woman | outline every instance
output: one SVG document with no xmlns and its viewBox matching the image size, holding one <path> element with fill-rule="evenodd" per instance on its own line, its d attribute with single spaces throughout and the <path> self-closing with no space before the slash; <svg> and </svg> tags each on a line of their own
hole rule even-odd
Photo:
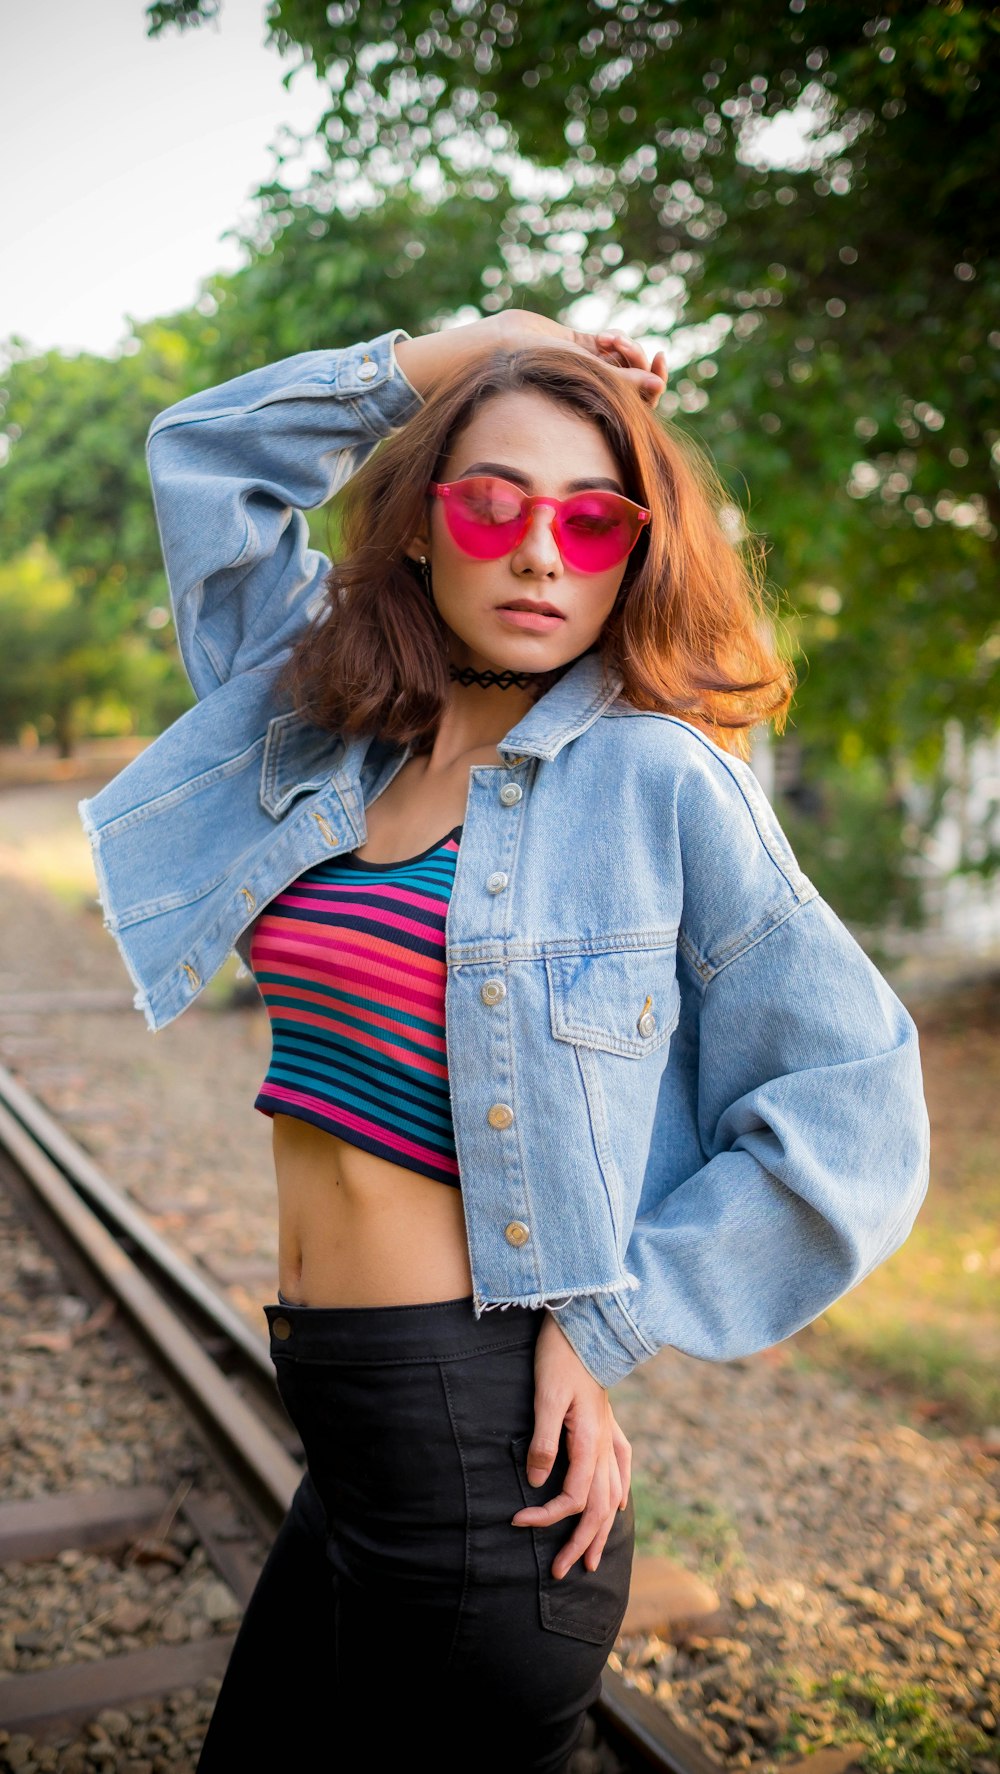
<svg viewBox="0 0 1000 1774">
<path fill-rule="evenodd" d="M 666 366 L 620 335 L 587 335 L 520 311 L 414 339 L 398 329 L 357 347 L 303 353 L 183 400 L 153 421 L 147 451 L 180 647 L 199 702 L 92 801 L 81 803 L 106 912 L 152 1030 L 182 1011 L 235 947 L 254 973 L 272 1020 L 273 1057 L 255 1105 L 272 1118 L 279 1210 L 279 1298 L 265 1307 L 280 1393 L 306 1447 L 307 1471 L 244 1619 L 203 1750 L 201 1772 L 266 1765 L 279 1752 L 318 1768 L 370 1751 L 372 1765 L 390 1767 L 420 1746 L 438 1768 L 564 1769 L 624 1614 L 631 1557 L 630 1450 L 613 1417 L 607 1388 L 666 1343 L 711 1360 L 763 1349 L 807 1324 L 903 1242 L 927 1188 L 927 1129 L 913 1022 L 798 866 L 745 759 L 751 727 L 787 709 L 789 677 L 767 639 L 753 570 L 724 535 L 718 489 L 696 452 L 653 414 Z M 304 516 L 348 482 L 341 561 L 310 549 Z"/>
</svg>

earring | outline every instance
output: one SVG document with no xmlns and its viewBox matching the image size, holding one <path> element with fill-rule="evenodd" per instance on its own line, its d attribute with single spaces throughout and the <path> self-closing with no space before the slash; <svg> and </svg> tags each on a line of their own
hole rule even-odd
<svg viewBox="0 0 1000 1774">
<path fill-rule="evenodd" d="M 419 558 L 419 564 L 425 593 L 429 600 L 433 603 L 431 583 L 431 571 L 425 555 L 421 554 Z"/>
</svg>

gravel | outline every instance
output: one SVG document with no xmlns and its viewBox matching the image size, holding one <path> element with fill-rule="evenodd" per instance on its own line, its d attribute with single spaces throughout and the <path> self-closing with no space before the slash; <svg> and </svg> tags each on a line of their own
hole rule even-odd
<svg viewBox="0 0 1000 1774">
<path fill-rule="evenodd" d="M 4 1502 L 58 1493 L 157 1484 L 177 1503 L 203 1476 L 215 1483 L 207 1457 L 154 1371 L 109 1328 L 107 1311 L 65 1291 L 59 1272 L 5 1194 L 0 1196 L 0 1335 L 7 1355 L 0 1381 L 0 1445 Z M 236 1630 L 240 1609 L 184 1520 L 164 1521 L 157 1546 L 165 1557 L 139 1561 L 135 1545 L 118 1555 L 66 1549 L 49 1560 L 11 1561 L 0 1569 L 0 1682 L 10 1677 L 155 1647 L 200 1641 Z M 58 1769 L 65 1774 L 103 1769 L 132 1774 L 142 1770 L 193 1770 L 219 1685 L 213 1677 L 164 1701 L 101 1713 L 82 1733 L 63 1731 L 44 1744 L 0 1730 L 0 1770 Z"/>
</svg>

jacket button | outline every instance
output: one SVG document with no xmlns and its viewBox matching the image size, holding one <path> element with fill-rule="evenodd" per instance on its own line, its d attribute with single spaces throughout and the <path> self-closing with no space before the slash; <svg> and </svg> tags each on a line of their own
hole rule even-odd
<svg viewBox="0 0 1000 1774">
<path fill-rule="evenodd" d="M 312 816 L 316 821 L 327 843 L 332 847 L 337 844 L 337 838 L 325 816 L 320 813 L 313 811 Z"/>
<path fill-rule="evenodd" d="M 508 1243 L 515 1248 L 520 1248 L 530 1240 L 530 1228 L 523 1222 L 514 1220 L 506 1226 L 504 1235 Z"/>
<path fill-rule="evenodd" d="M 290 1322 L 285 1317 L 276 1317 L 272 1322 L 272 1332 L 279 1340 L 287 1340 L 291 1335 L 292 1328 Z"/>
<path fill-rule="evenodd" d="M 511 1125 L 514 1119 L 514 1114 L 509 1105 L 502 1103 L 495 1103 L 487 1112 L 487 1121 L 493 1127 L 499 1129 L 506 1129 Z"/>
<path fill-rule="evenodd" d="M 506 986 L 502 980 L 489 980 L 483 983 L 480 994 L 482 1001 L 486 1004 L 491 1006 L 500 1002 L 506 996 Z"/>
<path fill-rule="evenodd" d="M 490 893 L 497 894 L 504 890 L 508 882 L 508 874 L 499 871 L 490 875 L 486 883 L 487 889 Z"/>
<path fill-rule="evenodd" d="M 499 798 L 504 805 L 515 805 L 522 797 L 523 790 L 517 783 L 506 783 L 499 792 Z"/>
<path fill-rule="evenodd" d="M 656 1025 L 654 1015 L 650 1012 L 646 1012 L 640 1018 L 637 1025 L 639 1033 L 644 1037 L 651 1036 L 655 1031 Z"/>
<path fill-rule="evenodd" d="M 358 368 L 357 373 L 359 380 L 366 382 L 371 381 L 378 373 L 378 365 L 374 362 L 366 358 Z"/>
</svg>

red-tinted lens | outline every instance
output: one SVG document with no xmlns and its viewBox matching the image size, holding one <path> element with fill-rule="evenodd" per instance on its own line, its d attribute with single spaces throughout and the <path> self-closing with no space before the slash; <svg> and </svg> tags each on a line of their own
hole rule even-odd
<svg viewBox="0 0 1000 1774">
<path fill-rule="evenodd" d="M 632 549 L 642 527 L 635 505 L 616 494 L 595 489 L 582 493 L 562 502 L 554 524 L 557 543 L 565 563 L 579 571 L 593 573 L 607 570 L 621 562 Z"/>
<path fill-rule="evenodd" d="M 479 559 L 496 559 L 514 550 L 524 528 L 523 496 L 508 483 L 489 477 L 472 477 L 451 484 L 443 501 L 447 526 L 454 541 L 471 557 Z"/>
</svg>

